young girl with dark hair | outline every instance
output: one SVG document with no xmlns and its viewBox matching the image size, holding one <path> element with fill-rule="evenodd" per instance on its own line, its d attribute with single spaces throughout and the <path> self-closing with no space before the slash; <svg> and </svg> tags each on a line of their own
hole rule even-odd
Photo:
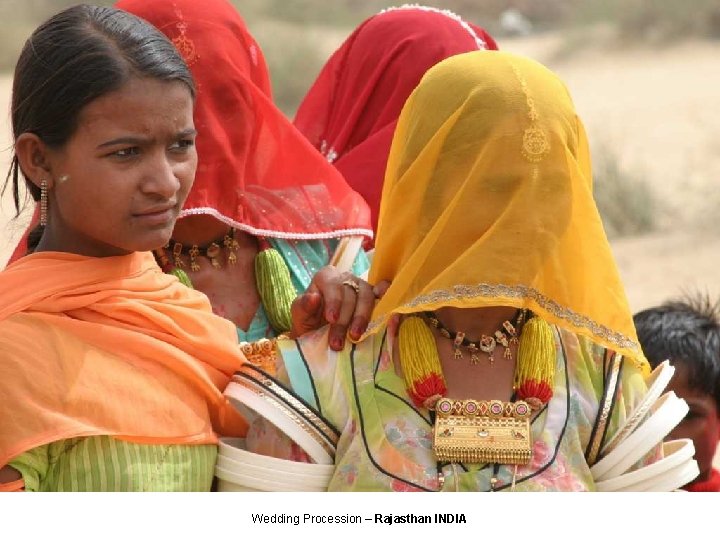
<svg viewBox="0 0 720 540">
<path fill-rule="evenodd" d="M 358 237 L 371 234 L 369 209 L 360 196 L 349 187 L 342 177 L 311 145 L 272 102 L 269 74 L 261 51 L 234 7 L 226 0 L 174 0 L 122 0 L 115 6 L 144 19 L 165 34 L 184 58 L 197 83 L 194 118 L 198 134 L 196 142 L 200 158 L 194 184 L 183 205 L 170 238 L 156 248 L 156 259 L 165 272 L 177 275 L 183 283 L 207 295 L 215 313 L 234 322 L 240 342 L 269 338 L 290 330 L 301 332 L 331 322 L 332 348 L 342 349 L 347 331 L 356 338 L 364 331 L 375 297 L 373 288 L 357 277 L 369 266 Z M 33 250 L 38 241 L 37 228 L 29 238 L 23 238 L 11 258 L 11 262 Z M 308 292 L 295 302 L 297 295 Z"/>
<path fill-rule="evenodd" d="M 113 8 L 78 5 L 59 13 L 40 26 L 28 39 L 16 67 L 12 101 L 15 154 L 9 179 L 19 209 L 21 174 L 39 207 L 43 231 L 35 252 L 10 265 L 0 277 L 0 490 L 209 490 L 213 476 L 217 434 L 243 434 L 246 422 L 228 405 L 221 393 L 231 374 L 243 363 L 233 324 L 212 314 L 208 299 L 161 272 L 150 251 L 166 243 L 194 178 L 197 161 L 193 116 L 194 84 L 187 66 L 171 43 L 156 29 L 135 16 Z"/>
<path fill-rule="evenodd" d="M 19 214 L 21 206 L 21 174 L 38 206 L 32 251 L 0 272 L 0 464 L 1 489 L 62 490 L 207 490 L 212 481 L 217 435 L 243 435 L 246 424 L 221 394 L 233 372 L 244 362 L 234 323 L 214 315 L 209 298 L 161 271 L 153 255 L 169 243 L 198 168 L 193 113 L 196 91 L 189 68 L 172 42 L 143 19 L 119 9 L 80 5 L 61 12 L 39 27 L 27 41 L 16 68 L 11 108 L 16 151 L 8 178 Z M 329 267 L 313 283 L 312 292 L 294 300 L 290 325 L 296 334 L 323 324 L 322 312 L 334 314 L 334 330 L 342 342 L 349 322 L 367 319 L 374 297 L 372 288 Z M 330 217 L 335 205 L 328 203 L 321 211 Z M 267 287 L 278 286 L 271 275 Z"/>
</svg>

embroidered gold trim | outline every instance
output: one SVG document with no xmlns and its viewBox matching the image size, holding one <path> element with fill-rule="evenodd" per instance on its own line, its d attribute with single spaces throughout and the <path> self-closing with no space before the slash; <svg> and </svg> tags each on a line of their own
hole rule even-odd
<svg viewBox="0 0 720 540">
<path fill-rule="evenodd" d="M 548 139 L 544 131 L 535 125 L 532 125 L 525 130 L 523 137 L 523 143 L 522 154 L 527 160 L 533 163 L 541 161 L 550 151 L 550 147 Z"/>
<path fill-rule="evenodd" d="M 305 431 L 315 438 L 333 457 L 335 454 L 335 447 L 338 442 L 338 435 L 313 411 L 306 406 L 294 396 L 271 379 L 248 366 L 242 366 L 238 371 L 244 374 L 244 377 L 234 376 L 232 380 L 264 398 L 286 414 Z M 274 395 L 269 395 L 256 387 L 268 389 L 288 402 L 290 407 L 281 401 Z"/>
<path fill-rule="evenodd" d="M 399 307 L 393 312 L 400 313 L 410 312 L 419 307 L 457 299 L 496 298 L 500 300 L 525 300 L 534 302 L 537 306 L 552 315 L 578 328 L 586 328 L 594 335 L 607 341 L 616 346 L 639 352 L 639 345 L 628 337 L 599 324 L 588 317 L 580 314 L 555 302 L 532 287 L 521 285 L 511 286 L 507 285 L 482 283 L 475 285 L 456 285 L 450 290 L 437 290 L 419 296 Z M 383 324 L 387 317 L 371 321 L 365 334 L 370 334 Z"/>
<path fill-rule="evenodd" d="M 600 417 L 592 444 L 589 452 L 587 461 L 591 465 L 595 464 L 598 458 L 600 447 L 609 419 L 610 410 L 616 394 L 616 387 L 622 359 L 622 355 L 616 354 L 613 360 L 608 377 L 608 382 L 606 388 L 605 400 L 603 402 L 601 411 L 599 412 Z"/>
<path fill-rule="evenodd" d="M 521 152 L 526 159 L 531 163 L 536 164 L 543 160 L 550 151 L 550 144 L 546 133 L 537 123 L 539 116 L 536 109 L 533 97 L 530 94 L 527 82 L 516 66 L 512 66 L 513 71 L 521 86 L 522 91 L 525 96 L 528 109 L 528 117 L 530 121 L 530 126 L 524 131 L 522 148 Z"/>
</svg>

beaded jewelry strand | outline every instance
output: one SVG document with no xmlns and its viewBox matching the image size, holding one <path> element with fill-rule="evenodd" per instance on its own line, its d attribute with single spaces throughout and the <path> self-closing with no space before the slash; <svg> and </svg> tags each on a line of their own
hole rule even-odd
<svg viewBox="0 0 720 540">
<path fill-rule="evenodd" d="M 254 263 L 256 287 L 271 326 L 279 334 L 290 330 L 292 325 L 291 306 L 297 294 L 288 268 L 279 252 L 271 246 L 265 238 L 258 238 L 259 248 Z M 229 233 L 224 236 L 222 240 L 217 240 L 204 247 L 193 245 L 189 248 L 178 242 L 171 241 L 163 248 L 154 251 L 164 272 L 174 275 L 186 286 L 193 288 L 192 281 L 185 269 L 185 263 L 180 256 L 184 254 L 189 255 L 191 272 L 198 272 L 200 267 L 197 259 L 201 256 L 208 258 L 215 269 L 221 269 L 220 257 L 222 250 L 221 243 L 227 254 L 227 264 L 232 265 L 236 264 L 239 245 L 235 237 L 236 230 L 232 227 Z M 172 244 L 172 264 L 166 252 Z"/>
<path fill-rule="evenodd" d="M 423 317 L 409 316 L 400 324 L 398 342 L 400 363 L 410 397 L 416 406 L 426 408 L 435 412 L 433 448 L 438 459 L 459 462 L 491 462 L 513 464 L 526 464 L 531 458 L 532 445 L 529 421 L 533 410 L 538 410 L 552 398 L 556 358 L 555 344 L 551 326 L 538 316 L 532 316 L 519 327 L 518 355 L 513 386 L 519 401 L 506 403 L 501 401 L 455 400 L 447 398 L 447 387 L 434 336 Z M 523 320 L 528 316 L 523 312 Z"/>
<path fill-rule="evenodd" d="M 494 362 L 493 352 L 499 343 L 504 349 L 503 357 L 508 360 L 512 359 L 511 346 L 518 344 L 518 334 L 517 330 L 523 323 L 526 317 L 527 309 L 519 309 L 514 317 L 512 322 L 508 320 L 504 321 L 499 329 L 495 331 L 493 335 L 482 335 L 480 340 L 474 342 L 468 339 L 465 332 L 460 331 L 454 332 L 444 326 L 434 312 L 424 312 L 425 316 L 433 327 L 439 330 L 440 335 L 453 341 L 454 354 L 455 360 L 463 360 L 463 355 L 461 347 L 467 348 L 471 354 L 471 364 L 478 364 L 480 360 L 479 351 L 486 353 L 491 364 Z"/>
</svg>

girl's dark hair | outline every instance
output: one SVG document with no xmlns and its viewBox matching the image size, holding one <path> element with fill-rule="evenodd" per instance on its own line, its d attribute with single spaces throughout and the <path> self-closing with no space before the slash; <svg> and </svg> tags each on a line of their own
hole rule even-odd
<svg viewBox="0 0 720 540">
<path fill-rule="evenodd" d="M 686 366 L 689 386 L 710 396 L 714 399 L 720 413 L 720 302 L 714 302 L 706 295 L 698 294 L 689 295 L 685 299 L 668 302 L 660 306 L 644 310 L 635 315 L 634 319 L 640 344 L 648 360 L 653 368 L 666 359 L 670 359 L 671 363 Z"/>
<path fill-rule="evenodd" d="M 56 14 L 36 29 L 25 43 L 14 72 L 11 113 L 14 138 L 26 132 L 34 133 L 51 148 L 61 148 L 77 129 L 79 116 L 84 107 L 94 100 L 121 87 L 132 77 L 144 77 L 167 81 L 180 81 L 186 84 L 194 97 L 194 84 L 189 69 L 171 42 L 158 30 L 142 19 L 119 9 L 86 5 L 77 5 Z M 11 181 L 17 216 L 21 210 L 19 178 L 20 170 L 18 160 L 14 155 L 3 189 L 3 193 Z M 26 179 L 28 190 L 35 201 L 40 200 L 40 189 Z"/>
</svg>

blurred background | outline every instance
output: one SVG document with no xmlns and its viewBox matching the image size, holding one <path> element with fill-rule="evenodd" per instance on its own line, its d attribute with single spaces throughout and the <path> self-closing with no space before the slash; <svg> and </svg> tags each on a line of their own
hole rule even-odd
<svg viewBox="0 0 720 540">
<path fill-rule="evenodd" d="M 720 104 L 720 0 L 438 0 L 428 5 L 450 10 L 489 30 L 502 49 L 528 55 L 548 65 L 565 80 L 587 127 L 593 150 L 596 198 L 621 269 L 633 310 L 644 308 L 686 291 L 701 290 L 720 297 Z M 290 118 L 328 56 L 363 19 L 393 4 L 380 0 L 235 0 L 235 4 L 264 51 L 271 69 L 276 103 Z M 14 63 L 22 45 L 33 29 L 49 15 L 77 2 L 65 0 L 0 0 L 0 165 L 5 172 L 10 159 L 9 101 Z M 8 192 L 0 205 L 0 268 L 29 218 L 26 211 L 16 220 Z"/>
</svg>

